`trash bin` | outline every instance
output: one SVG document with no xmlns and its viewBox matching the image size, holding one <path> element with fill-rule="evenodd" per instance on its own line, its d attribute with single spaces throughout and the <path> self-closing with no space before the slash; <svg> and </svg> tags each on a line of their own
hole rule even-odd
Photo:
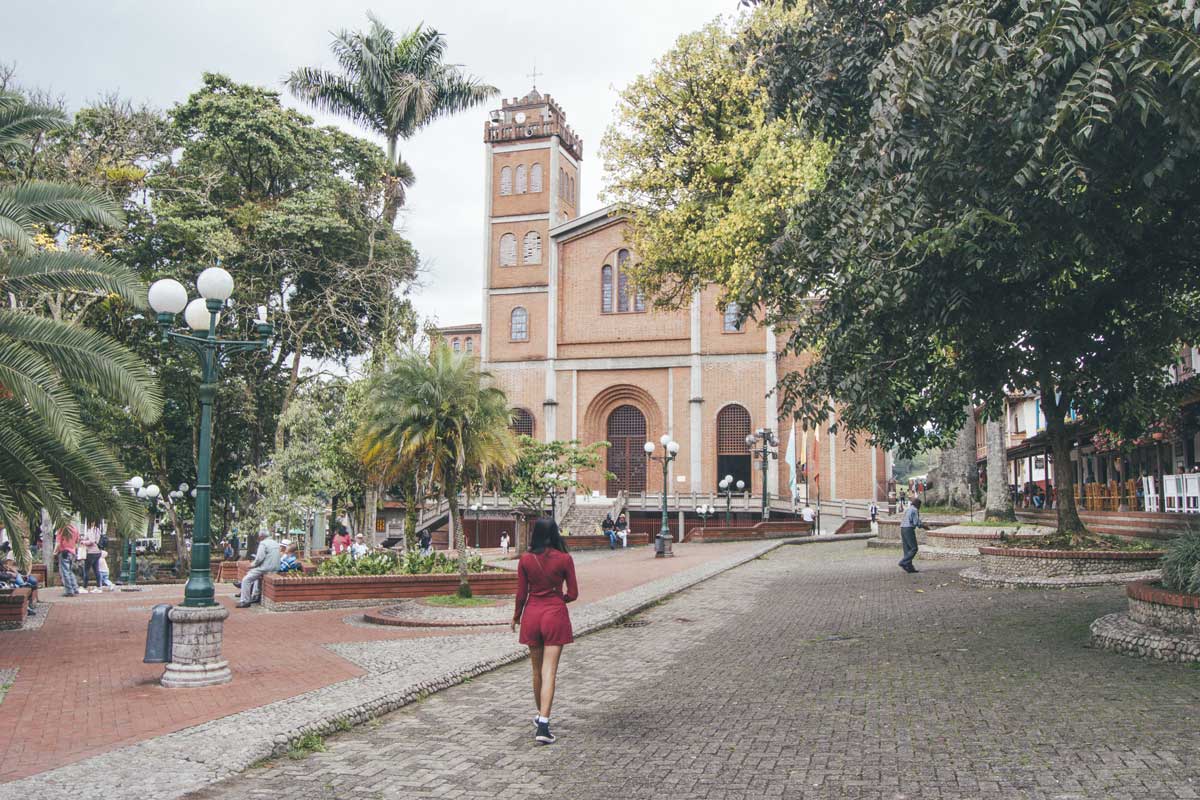
<svg viewBox="0 0 1200 800">
<path fill-rule="evenodd" d="M 173 605 L 167 604 L 158 604 L 153 607 L 148 624 L 144 663 L 169 663 L 172 659 L 172 624 L 168 615 Z"/>
</svg>

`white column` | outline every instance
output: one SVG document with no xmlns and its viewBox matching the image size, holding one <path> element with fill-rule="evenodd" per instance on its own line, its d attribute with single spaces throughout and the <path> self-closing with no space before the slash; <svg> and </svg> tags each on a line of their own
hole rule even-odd
<svg viewBox="0 0 1200 800">
<path fill-rule="evenodd" d="M 701 305 L 700 292 L 696 290 L 693 294 L 690 312 L 690 354 L 690 387 L 689 410 L 690 436 L 690 484 L 693 492 L 704 491 L 703 475 L 702 396 L 701 321 Z"/>
<path fill-rule="evenodd" d="M 782 445 L 783 432 L 778 429 L 777 396 L 775 391 L 777 386 L 777 376 L 776 335 L 773 327 L 766 327 L 766 352 L 764 356 L 764 387 L 765 391 L 764 426 L 775 431 Z M 777 460 L 770 463 L 767 473 L 767 490 L 772 498 L 778 497 L 779 489 L 779 472 Z"/>
<path fill-rule="evenodd" d="M 558 279 L 557 281 L 558 249 L 556 244 L 551 240 L 546 243 L 549 251 L 547 313 L 547 326 L 546 401 L 557 401 L 557 391 L 555 364 L 557 345 Z M 558 222 L 559 198 L 559 179 L 560 153 L 557 144 L 552 141 L 550 145 L 549 208 L 548 228 L 554 227 Z M 553 441 L 557 436 L 557 405 L 553 403 L 543 406 L 546 419 L 546 442 Z"/>
<path fill-rule="evenodd" d="M 480 351 L 481 366 L 486 365 L 490 354 L 489 340 L 490 280 L 492 224 L 491 217 L 493 208 L 492 199 L 493 150 L 490 144 L 485 143 L 485 178 L 484 182 L 485 202 L 482 296 Z"/>
</svg>

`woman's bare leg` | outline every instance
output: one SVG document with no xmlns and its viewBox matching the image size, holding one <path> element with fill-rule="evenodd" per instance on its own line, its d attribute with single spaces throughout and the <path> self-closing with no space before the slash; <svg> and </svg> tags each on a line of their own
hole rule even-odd
<svg viewBox="0 0 1200 800">
<path fill-rule="evenodd" d="M 540 684 L 539 703 L 539 710 L 542 717 L 549 719 L 554 698 L 556 683 L 556 675 L 563 645 L 545 645 L 544 650 L 544 657 L 538 656 L 541 663 L 541 676 L 540 681 L 535 677 L 535 686 Z"/>
<path fill-rule="evenodd" d="M 530 658 L 532 669 L 532 679 L 535 708 L 540 709 L 541 702 L 542 675 L 544 650 L 542 646 L 534 646 L 530 645 Z"/>
</svg>

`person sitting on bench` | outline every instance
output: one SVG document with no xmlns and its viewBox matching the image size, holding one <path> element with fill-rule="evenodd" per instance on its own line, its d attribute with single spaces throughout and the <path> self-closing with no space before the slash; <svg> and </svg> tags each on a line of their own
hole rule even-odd
<svg viewBox="0 0 1200 800">
<path fill-rule="evenodd" d="M 261 599 L 261 586 L 263 575 L 278 571 L 281 561 L 280 544 L 269 532 L 266 537 L 259 543 L 256 555 L 251 567 L 241 582 L 235 584 L 241 589 L 240 600 L 236 608 L 247 608 L 255 601 Z"/>
<path fill-rule="evenodd" d="M 286 552 L 282 557 L 278 571 L 279 573 L 296 572 L 303 572 L 303 565 L 299 560 L 297 555 L 298 549 L 298 544 L 292 544 L 286 547 Z"/>
<path fill-rule="evenodd" d="M 8 553 L 0 567 L 0 583 L 7 583 L 17 588 L 29 587 L 31 591 L 27 611 L 28 615 L 36 615 L 35 607 L 38 601 L 38 583 L 36 577 L 28 574 L 23 575 L 18 569 L 14 557 Z"/>
</svg>

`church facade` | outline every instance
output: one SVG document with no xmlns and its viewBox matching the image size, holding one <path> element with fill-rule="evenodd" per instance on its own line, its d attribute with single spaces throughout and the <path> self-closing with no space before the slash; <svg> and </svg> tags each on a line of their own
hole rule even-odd
<svg viewBox="0 0 1200 800">
<path fill-rule="evenodd" d="M 608 494 L 661 491 L 663 480 L 660 466 L 648 467 L 643 445 L 667 433 L 681 446 L 668 478 L 672 492 L 712 493 L 726 474 L 745 482 L 755 496 L 762 492 L 762 473 L 745 443 L 746 435 L 761 428 L 772 429 L 780 441 L 779 456 L 767 472 L 767 488 L 773 497 L 789 496 L 789 470 L 784 461 L 791 420 L 780 419 L 774 390 L 778 376 L 801 365 L 794 356 L 780 356 L 784 337 L 752 321 L 739 327 L 735 307 L 719 308 L 716 288 L 696 293 L 687 309 L 670 311 L 655 310 L 624 273 L 636 257 L 625 240 L 626 222 L 609 207 L 582 214 L 579 205 L 583 153 L 581 139 L 569 128 L 559 103 L 535 89 L 523 98 L 505 99 L 484 124 L 486 213 L 482 325 L 445 329 L 443 333 L 465 351 L 469 347 L 513 403 L 517 430 L 543 440 L 608 441 L 606 480 L 602 474 L 580 476 L 589 487 Z M 823 499 L 883 499 L 890 466 L 886 454 L 863 443 L 853 450 L 837 435 L 808 440 L 810 470 L 818 446 Z"/>
</svg>

